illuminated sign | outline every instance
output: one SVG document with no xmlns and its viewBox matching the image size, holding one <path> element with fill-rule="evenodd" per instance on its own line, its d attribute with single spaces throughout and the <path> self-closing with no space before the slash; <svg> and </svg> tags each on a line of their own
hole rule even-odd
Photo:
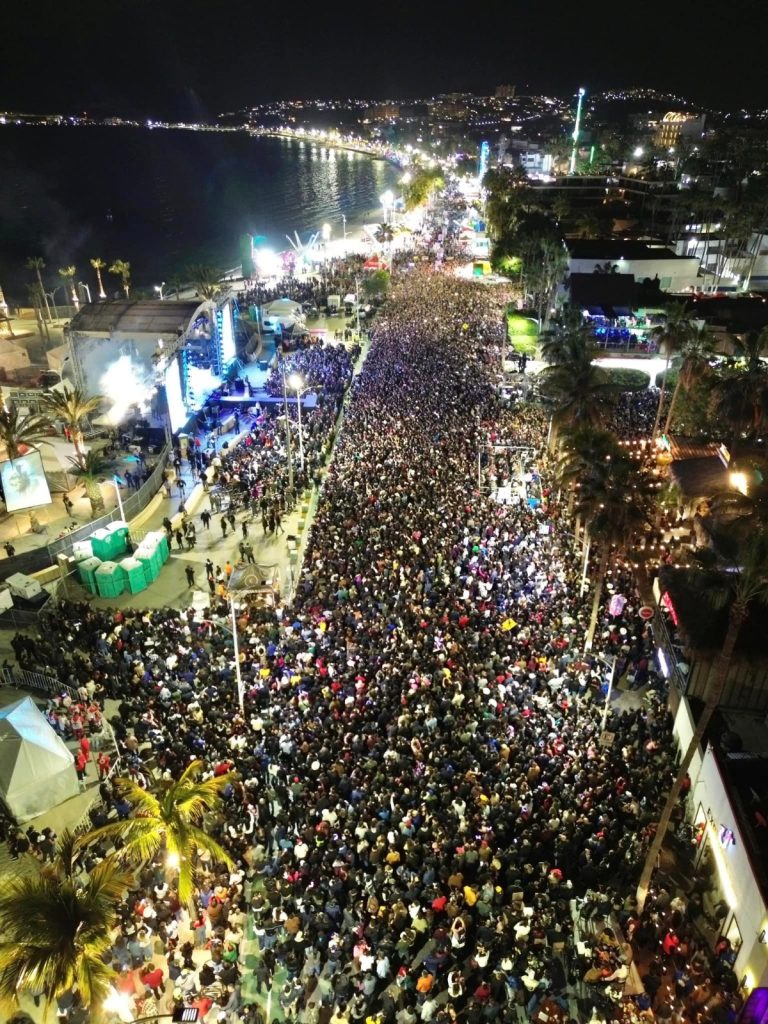
<svg viewBox="0 0 768 1024">
<path fill-rule="evenodd" d="M 679 623 L 679 621 L 677 613 L 671 598 L 668 592 L 664 592 L 661 597 L 661 603 L 669 614 L 676 627 Z"/>
</svg>

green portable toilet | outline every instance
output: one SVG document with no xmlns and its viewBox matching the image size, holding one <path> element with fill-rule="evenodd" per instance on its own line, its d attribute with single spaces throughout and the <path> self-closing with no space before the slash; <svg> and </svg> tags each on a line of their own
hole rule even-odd
<svg viewBox="0 0 768 1024">
<path fill-rule="evenodd" d="M 120 565 L 126 575 L 128 588 L 131 594 L 135 594 L 146 589 L 148 582 L 146 578 L 145 567 L 144 563 L 134 557 L 129 557 L 121 561 Z"/>
<path fill-rule="evenodd" d="M 169 559 L 170 551 L 167 534 L 164 530 L 157 533 L 159 538 L 158 545 L 162 558 L 163 564 Z"/>
<path fill-rule="evenodd" d="M 91 540 L 93 555 L 103 560 L 109 560 L 111 556 L 112 540 L 106 529 L 102 529 L 95 530 L 90 538 Z"/>
<path fill-rule="evenodd" d="M 142 544 L 137 550 L 134 557 L 144 566 L 145 580 L 147 584 L 154 582 L 159 574 L 160 568 L 157 563 L 157 559 L 153 557 L 153 552 Z"/>
<path fill-rule="evenodd" d="M 97 590 L 95 575 L 96 571 L 102 564 L 101 559 L 92 556 L 88 559 L 84 559 L 77 564 L 78 577 L 83 584 L 92 594 L 96 594 Z"/>
<path fill-rule="evenodd" d="M 123 553 L 127 550 L 128 544 L 129 529 L 127 524 L 122 520 L 118 520 L 111 523 L 106 527 L 107 533 L 113 537 L 112 546 L 112 557 Z"/>
<path fill-rule="evenodd" d="M 110 561 L 104 561 L 95 572 L 96 585 L 99 596 L 107 598 L 119 596 L 124 591 L 126 583 L 126 575 L 119 565 Z"/>
</svg>

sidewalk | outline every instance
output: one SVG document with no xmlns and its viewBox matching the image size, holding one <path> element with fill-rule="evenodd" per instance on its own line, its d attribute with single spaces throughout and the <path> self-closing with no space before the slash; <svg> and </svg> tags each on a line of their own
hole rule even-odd
<svg viewBox="0 0 768 1024">
<path fill-rule="evenodd" d="M 185 484 L 185 506 L 198 531 L 195 549 L 179 551 L 174 540 L 170 558 L 157 579 L 148 589 L 136 595 L 126 593 L 116 598 L 89 598 L 95 607 L 186 607 L 191 604 L 204 608 L 210 601 L 204 565 L 209 556 L 216 566 L 240 561 L 239 544 L 243 537 L 243 523 L 253 550 L 256 564 L 266 567 L 278 566 L 282 595 L 290 593 L 294 582 L 293 575 L 300 571 L 304 543 L 315 504 L 316 492 L 307 492 L 282 523 L 284 532 L 276 535 L 265 535 L 260 521 L 239 510 L 234 534 L 228 527 L 226 538 L 221 532 L 221 516 L 214 514 L 208 531 L 203 526 L 199 515 L 205 510 L 211 511 L 210 502 L 201 485 L 193 482 L 189 464 L 185 461 L 180 472 Z M 18 553 L 48 544 L 74 521 L 83 526 L 91 520 L 90 505 L 79 484 L 69 495 L 75 503 L 72 517 L 67 517 L 59 495 L 51 505 L 37 510 L 37 518 L 48 528 L 44 534 L 22 533 L 16 516 L 10 515 L 0 521 L 0 544 L 9 539 Z M 182 495 L 174 481 L 171 498 L 161 489 L 142 512 L 130 522 L 132 536 L 136 541 L 149 531 L 163 529 L 163 519 L 177 516 Z M 274 339 L 268 334 L 264 339 L 257 361 L 246 365 L 239 375 L 248 379 L 255 389 L 263 387 L 270 371 L 259 369 L 264 361 L 271 362 L 275 351 Z M 218 451 L 226 444 L 233 446 L 242 435 L 232 430 L 220 434 L 216 443 Z M 115 486 L 104 486 L 103 492 L 107 512 L 117 505 Z M 85 592 L 71 575 L 66 588 L 73 599 L 81 599 Z M 288 549 L 288 537 L 297 539 L 298 557 L 291 559 Z M 194 586 L 188 587 L 185 570 L 190 564 L 195 570 Z M 358 373 L 370 343 L 364 336 L 362 353 L 356 367 Z M 205 445 L 208 438 L 207 431 L 196 434 Z M 127 488 L 120 488 L 124 498 L 129 493 Z M 0 641 L 0 654 L 8 646 Z M 19 513 L 23 522 L 29 513 Z M 0 575 L 3 561 L 0 557 Z"/>
</svg>

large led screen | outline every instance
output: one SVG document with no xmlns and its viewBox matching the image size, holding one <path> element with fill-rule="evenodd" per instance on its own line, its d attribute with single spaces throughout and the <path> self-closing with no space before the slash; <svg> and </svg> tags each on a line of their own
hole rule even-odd
<svg viewBox="0 0 768 1024">
<path fill-rule="evenodd" d="M 189 417 L 183 398 L 181 379 L 181 370 L 178 359 L 174 357 L 165 372 L 165 387 L 170 421 L 171 431 L 176 432 L 184 427 Z"/>
<path fill-rule="evenodd" d="M 5 461 L 0 464 L 0 476 L 8 512 L 15 512 L 34 507 L 50 504 L 52 501 L 40 453 L 35 451 L 11 461 Z"/>
<path fill-rule="evenodd" d="M 222 323 L 221 327 L 222 333 L 221 345 L 222 363 L 225 367 L 236 357 L 236 346 L 233 327 L 233 315 L 231 302 L 227 302 L 222 311 Z"/>
</svg>

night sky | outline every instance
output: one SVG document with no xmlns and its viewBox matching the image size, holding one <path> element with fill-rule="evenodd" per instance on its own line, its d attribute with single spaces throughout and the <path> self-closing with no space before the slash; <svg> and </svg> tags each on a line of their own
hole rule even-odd
<svg viewBox="0 0 768 1024">
<path fill-rule="evenodd" d="M 421 0 L 374 3 L 292 3 L 288 0 L 229 0 L 78 0 L 73 4 L 44 0 L 33 4 L 12 0 L 4 7 L 0 108 L 37 112 L 78 112 L 200 119 L 274 98 L 327 97 L 406 98 L 462 89 L 486 94 L 498 83 L 516 83 L 518 89 L 569 95 L 582 83 L 590 90 L 645 85 L 676 92 L 719 109 L 768 107 L 768 83 L 763 51 L 768 25 L 768 5 L 762 0 L 733 0 L 726 6 L 709 1 L 644 0 L 643 4 L 611 0 L 481 0 L 444 4 Z"/>
</svg>

